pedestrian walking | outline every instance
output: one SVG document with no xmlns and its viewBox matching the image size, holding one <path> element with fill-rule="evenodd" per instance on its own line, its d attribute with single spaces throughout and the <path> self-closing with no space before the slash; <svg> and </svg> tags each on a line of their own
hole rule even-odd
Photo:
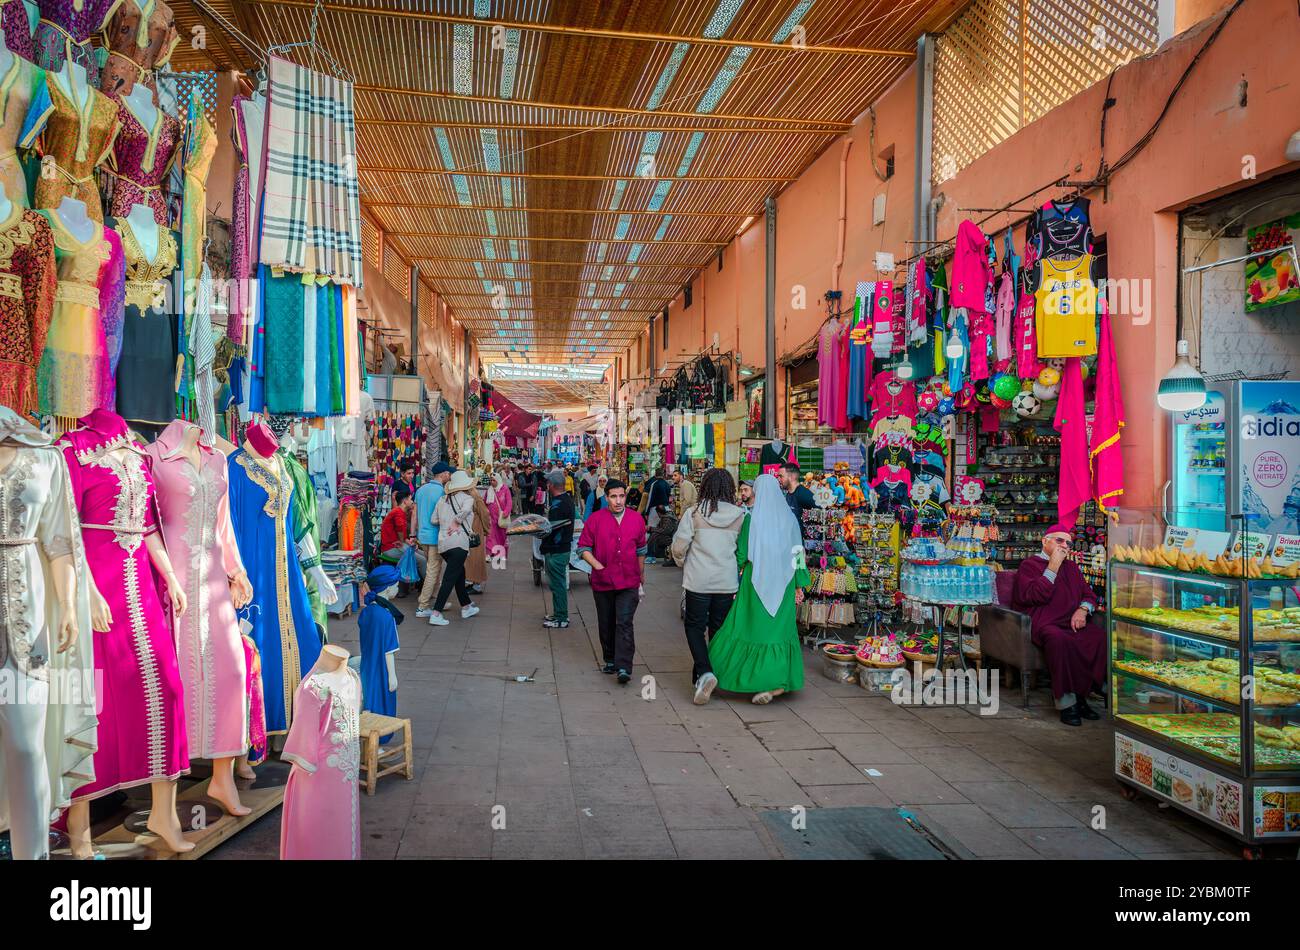
<svg viewBox="0 0 1300 950">
<path fill-rule="evenodd" d="M 450 623 L 441 613 L 454 588 L 460 605 L 462 618 L 467 619 L 478 613 L 480 609 L 471 602 L 466 586 L 465 571 L 466 560 L 471 550 L 470 528 L 475 512 L 473 501 L 468 494 L 474 483 L 472 477 L 464 471 L 456 471 L 447 482 L 444 496 L 438 503 L 435 512 L 439 527 L 438 548 L 444 563 L 443 577 L 429 620 L 430 625 L 443 626 Z"/>
<path fill-rule="evenodd" d="M 752 694 L 752 703 L 764 706 L 778 696 L 803 687 L 803 664 L 796 624 L 796 605 L 803 601 L 803 589 L 811 580 L 805 565 L 800 527 L 775 477 L 765 473 L 756 478 L 754 511 L 746 517 L 738 538 L 737 560 L 742 572 L 738 595 L 727 617 L 709 645 L 709 660 L 719 688 L 731 692 Z"/>
<path fill-rule="evenodd" d="M 477 547 L 471 549 L 466 560 L 466 582 L 468 592 L 473 596 L 483 595 L 487 578 L 487 558 L 489 551 L 487 542 L 492 522 L 488 506 L 476 486 L 468 491 L 474 507 L 474 515 L 470 527 L 471 533 L 478 536 L 481 542 Z"/>
<path fill-rule="evenodd" d="M 734 481 L 727 469 L 709 469 L 702 479 L 698 502 L 684 511 L 672 540 L 671 552 L 674 560 L 683 567 L 684 625 L 687 642 L 693 658 L 692 683 L 695 688 L 694 704 L 705 704 L 719 681 L 711 669 L 708 644 L 722 626 L 735 600 L 739 577 L 737 554 L 739 538 L 747 513 L 731 501 L 736 493 Z"/>
<path fill-rule="evenodd" d="M 568 566 L 572 554 L 574 523 L 576 513 L 573 497 L 565 490 L 565 476 L 562 470 L 556 469 L 545 477 L 549 498 L 546 514 L 549 521 L 557 526 L 541 540 L 540 544 L 552 598 L 552 614 L 544 619 L 543 626 L 550 628 L 567 628 L 569 624 L 568 599 Z"/>
<path fill-rule="evenodd" d="M 494 563 L 504 567 L 508 553 L 508 531 L 513 501 L 510 487 L 511 481 L 507 473 L 498 471 L 493 477 L 492 484 L 487 501 L 491 524 L 487 542 L 488 556 L 494 559 Z"/>
<path fill-rule="evenodd" d="M 635 650 L 634 615 L 644 593 L 643 582 L 647 535 L 646 525 L 640 514 L 626 508 L 627 485 L 616 479 L 610 479 L 605 486 L 605 506 L 595 512 L 584 524 L 578 543 L 579 554 L 593 569 L 590 582 L 594 598 L 605 673 L 616 673 L 619 684 L 625 684 L 631 679 Z"/>
<path fill-rule="evenodd" d="M 444 495 L 446 483 L 455 470 L 447 463 L 439 461 L 432 466 L 429 479 L 416 490 L 415 500 L 418 543 L 422 546 L 427 566 L 417 602 L 416 618 L 427 618 L 431 615 L 433 601 L 440 587 L 444 564 L 438 549 L 438 528 L 435 512 L 438 503 Z"/>
</svg>

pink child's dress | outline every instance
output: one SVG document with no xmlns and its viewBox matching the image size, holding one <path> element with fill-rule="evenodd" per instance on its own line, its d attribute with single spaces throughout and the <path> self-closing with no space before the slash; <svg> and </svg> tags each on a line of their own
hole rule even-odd
<svg viewBox="0 0 1300 950">
<path fill-rule="evenodd" d="M 359 709 L 362 689 L 358 675 L 345 664 L 333 672 L 314 670 L 300 683 L 295 697 L 293 718 L 281 758 L 292 763 L 283 803 L 280 852 L 281 860 L 357 860 L 360 856 L 358 783 L 359 761 Z"/>
</svg>

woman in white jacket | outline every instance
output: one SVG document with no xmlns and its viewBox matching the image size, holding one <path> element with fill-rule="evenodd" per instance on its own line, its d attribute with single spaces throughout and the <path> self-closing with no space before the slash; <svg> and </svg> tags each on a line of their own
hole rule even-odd
<svg viewBox="0 0 1300 950">
<path fill-rule="evenodd" d="M 684 568 L 683 585 L 685 592 L 685 633 L 693 659 L 694 704 L 701 705 L 707 702 L 718 682 L 710 667 L 708 641 L 722 625 L 733 603 L 738 587 L 737 542 L 746 513 L 734 503 L 735 484 L 728 470 L 715 468 L 706 473 L 700 486 L 698 503 L 684 510 L 673 538 L 671 552 L 674 560 Z"/>
<path fill-rule="evenodd" d="M 470 532 L 475 512 L 475 504 L 469 490 L 474 486 L 474 479 L 465 471 L 456 471 L 447 482 L 444 496 L 436 504 L 433 515 L 439 529 L 438 550 L 445 564 L 440 588 L 429 619 L 431 625 L 442 626 L 450 623 L 441 613 L 454 587 L 461 607 L 461 617 L 467 619 L 478 613 L 480 609 L 471 602 L 466 585 L 466 560 L 470 552 Z"/>
</svg>

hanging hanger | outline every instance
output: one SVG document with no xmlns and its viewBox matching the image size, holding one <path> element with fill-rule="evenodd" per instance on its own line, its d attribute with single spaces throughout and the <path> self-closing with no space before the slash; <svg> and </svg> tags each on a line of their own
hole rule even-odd
<svg viewBox="0 0 1300 950">
<path fill-rule="evenodd" d="M 319 43 L 317 37 L 319 18 L 323 8 L 322 0 L 315 0 L 311 16 L 308 39 L 300 41 L 268 47 L 266 51 L 268 57 L 274 55 L 282 56 L 293 49 L 307 49 L 312 61 L 312 68 L 315 68 L 315 60 L 318 59 L 327 67 L 326 71 L 336 78 L 355 84 L 355 76 L 325 47 Z"/>
</svg>

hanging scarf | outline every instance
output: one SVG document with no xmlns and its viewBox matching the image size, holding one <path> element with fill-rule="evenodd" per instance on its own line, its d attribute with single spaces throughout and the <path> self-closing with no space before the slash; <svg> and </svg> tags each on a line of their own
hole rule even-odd
<svg viewBox="0 0 1300 950">
<path fill-rule="evenodd" d="M 1114 504 L 1124 491 L 1124 481 L 1122 455 L 1119 442 L 1122 429 L 1126 424 L 1107 302 L 1104 295 L 1101 299 L 1101 315 L 1099 331 L 1095 407 L 1091 446 L 1089 457 L 1093 494 L 1102 510 L 1107 510 L 1107 504 Z"/>
<path fill-rule="evenodd" d="M 787 589 L 796 571 L 796 561 L 802 557 L 802 540 L 797 519 L 793 514 L 774 475 L 763 474 L 756 479 L 754 485 L 755 502 L 750 518 L 747 555 L 752 567 L 750 578 L 753 587 L 768 614 L 775 617 L 781 607 Z"/>
</svg>

